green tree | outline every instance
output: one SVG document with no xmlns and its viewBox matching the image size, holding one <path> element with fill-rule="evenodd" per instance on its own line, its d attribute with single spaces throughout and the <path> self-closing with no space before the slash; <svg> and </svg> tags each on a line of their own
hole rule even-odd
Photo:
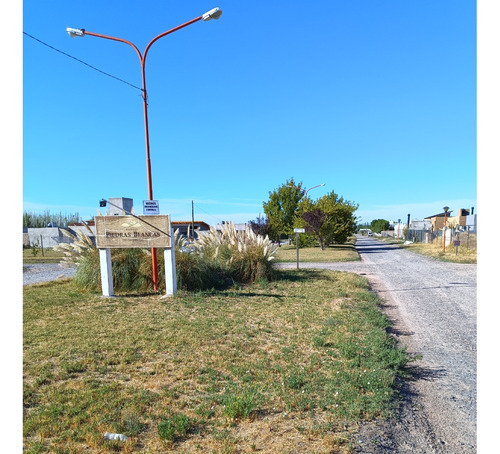
<svg viewBox="0 0 500 454">
<path fill-rule="evenodd" d="M 80 222 L 81 219 L 78 213 L 63 214 L 63 213 L 56 214 L 52 214 L 48 209 L 44 213 L 40 213 L 25 211 L 23 213 L 23 227 L 32 228 L 46 227 L 49 223 L 54 225 L 54 224 L 61 227 L 65 227 L 71 223 L 76 222 Z"/>
<path fill-rule="evenodd" d="M 379 233 L 384 230 L 388 230 L 390 225 L 389 221 L 382 219 L 376 219 L 371 221 L 370 228 L 373 232 L 378 233 Z"/>
<path fill-rule="evenodd" d="M 273 191 L 269 193 L 269 201 L 263 203 L 263 208 L 270 224 L 270 237 L 279 241 L 281 234 L 292 235 L 299 203 L 303 197 L 302 182 L 296 184 L 292 176 L 290 180 Z"/>
<path fill-rule="evenodd" d="M 345 200 L 333 191 L 314 202 L 305 199 L 301 205 L 301 216 L 302 220 L 306 225 L 306 231 L 311 235 L 315 236 L 323 250 L 332 243 L 344 244 L 350 236 L 355 233 L 357 227 L 355 213 L 359 205 Z"/>
</svg>

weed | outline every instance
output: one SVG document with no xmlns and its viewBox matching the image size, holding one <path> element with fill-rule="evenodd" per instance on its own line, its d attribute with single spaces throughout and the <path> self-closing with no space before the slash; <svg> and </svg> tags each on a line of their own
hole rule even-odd
<svg viewBox="0 0 500 454">
<path fill-rule="evenodd" d="M 254 389 L 250 387 L 241 389 L 236 388 L 232 388 L 226 391 L 226 392 L 221 398 L 220 403 L 223 408 L 223 414 L 231 420 L 243 419 L 247 419 L 250 415 L 258 406 L 262 399 L 262 396 Z"/>
<path fill-rule="evenodd" d="M 160 439 L 170 441 L 176 441 L 181 439 L 185 437 L 188 433 L 194 423 L 185 414 L 179 414 L 171 413 L 168 415 L 161 419 L 163 420 L 158 424 L 158 432 Z"/>
</svg>

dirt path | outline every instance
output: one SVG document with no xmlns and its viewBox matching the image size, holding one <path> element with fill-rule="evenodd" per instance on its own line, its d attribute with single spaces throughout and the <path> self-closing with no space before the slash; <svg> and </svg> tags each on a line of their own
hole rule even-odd
<svg viewBox="0 0 500 454">
<path fill-rule="evenodd" d="M 476 265 L 457 264 L 442 262 L 392 246 L 370 238 L 359 237 L 356 247 L 362 258 L 362 262 L 321 264 L 299 264 L 303 268 L 324 268 L 356 272 L 367 277 L 373 288 L 385 302 L 384 310 L 394 323 L 392 329 L 394 335 L 402 345 L 406 345 L 410 353 L 423 356 L 414 363 L 412 380 L 400 382 L 401 400 L 394 419 L 367 424 L 362 427 L 358 439 L 358 451 L 364 453 L 472 453 L 476 452 Z M 280 264 L 281 267 L 295 267 L 295 264 Z"/>
</svg>

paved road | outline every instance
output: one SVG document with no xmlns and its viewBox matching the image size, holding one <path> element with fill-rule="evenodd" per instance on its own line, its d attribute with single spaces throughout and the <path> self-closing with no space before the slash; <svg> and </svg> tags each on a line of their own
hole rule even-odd
<svg viewBox="0 0 500 454">
<path fill-rule="evenodd" d="M 413 442 L 406 438 L 395 452 L 418 452 L 469 453 L 476 452 L 476 265 L 441 262 L 373 239 L 359 236 L 356 247 L 361 257 L 362 262 L 321 264 L 300 264 L 301 267 L 323 268 L 350 271 L 365 275 L 386 302 L 391 317 L 398 319 L 395 330 L 410 352 L 422 355 L 422 359 L 416 363 L 418 371 L 415 381 L 409 385 L 414 396 L 411 405 L 420 419 L 424 419 L 428 425 L 426 435 L 416 433 Z M 407 426 L 413 424 L 417 415 L 411 415 L 411 409 L 406 409 Z M 294 268 L 297 264 L 280 264 L 280 266 Z"/>
</svg>

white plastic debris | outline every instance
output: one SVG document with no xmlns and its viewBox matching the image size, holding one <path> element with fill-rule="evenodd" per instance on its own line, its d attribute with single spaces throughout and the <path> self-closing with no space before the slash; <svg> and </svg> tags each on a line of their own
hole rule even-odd
<svg viewBox="0 0 500 454">
<path fill-rule="evenodd" d="M 104 435 L 104 439 L 107 440 L 112 440 L 127 441 L 128 439 L 128 437 L 127 436 L 122 434 L 112 433 L 106 432 Z"/>
</svg>

